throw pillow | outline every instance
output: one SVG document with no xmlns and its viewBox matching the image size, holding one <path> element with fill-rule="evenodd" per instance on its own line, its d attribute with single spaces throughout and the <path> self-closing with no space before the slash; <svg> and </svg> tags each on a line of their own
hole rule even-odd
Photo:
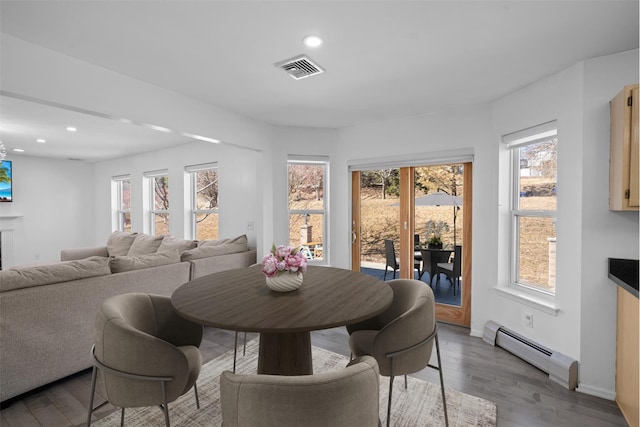
<svg viewBox="0 0 640 427">
<path fill-rule="evenodd" d="M 161 252 L 172 249 L 175 249 L 182 253 L 187 250 L 194 249 L 197 245 L 196 241 L 190 240 L 181 239 L 170 235 L 165 235 L 157 251 L 157 252 Z"/>
<path fill-rule="evenodd" d="M 6 270 L 0 271 L 0 292 L 21 288 L 52 284 L 110 274 L 109 263 L 109 259 L 106 257 L 95 256 L 80 260 L 69 261 L 45 265 L 33 266 L 17 267 Z"/>
<path fill-rule="evenodd" d="M 176 249 L 167 251 L 137 256 L 117 256 L 109 258 L 109 266 L 112 273 L 116 273 L 135 270 L 143 269 L 176 263 L 180 263 L 180 254 Z"/>
<path fill-rule="evenodd" d="M 137 234 L 127 254 L 124 255 L 135 256 L 151 254 L 156 253 L 164 237 L 163 235 L 157 236 L 146 234 Z"/>
<path fill-rule="evenodd" d="M 137 233 L 131 233 L 119 231 L 114 231 L 110 236 L 107 243 L 107 249 L 110 257 L 111 256 L 127 255 L 130 248 L 136 237 Z"/>
</svg>

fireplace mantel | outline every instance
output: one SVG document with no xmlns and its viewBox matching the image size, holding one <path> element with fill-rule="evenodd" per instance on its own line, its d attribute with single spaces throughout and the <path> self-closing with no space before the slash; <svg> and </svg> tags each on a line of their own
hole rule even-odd
<svg viewBox="0 0 640 427">
<path fill-rule="evenodd" d="M 10 216 L 4 215 L 0 215 L 0 231 L 11 230 L 15 229 L 16 227 L 16 223 L 24 217 L 22 215 Z"/>
<path fill-rule="evenodd" d="M 22 221 L 23 216 L 19 215 L 12 216 L 4 215 L 0 215 L 0 261 L 1 259 L 0 269 L 7 268 L 14 265 L 14 248 L 13 235 L 18 223 Z"/>
</svg>

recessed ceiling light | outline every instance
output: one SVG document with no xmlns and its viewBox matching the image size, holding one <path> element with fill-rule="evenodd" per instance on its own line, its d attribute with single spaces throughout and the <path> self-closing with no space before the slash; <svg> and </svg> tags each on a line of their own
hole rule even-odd
<svg viewBox="0 0 640 427">
<path fill-rule="evenodd" d="M 69 125 L 66 129 L 67 131 L 72 132 L 76 132 L 77 130 L 77 128 L 70 126 Z"/>
<path fill-rule="evenodd" d="M 46 140 L 44 139 L 37 139 L 36 141 L 39 143 L 46 143 Z"/>
<path fill-rule="evenodd" d="M 23 152 L 26 150 L 18 148 L 13 148 L 12 151 L 17 152 Z"/>
<path fill-rule="evenodd" d="M 313 48 L 318 47 L 322 45 L 323 41 L 319 36 L 313 35 L 307 35 L 303 40 L 303 42 L 305 46 Z"/>
</svg>

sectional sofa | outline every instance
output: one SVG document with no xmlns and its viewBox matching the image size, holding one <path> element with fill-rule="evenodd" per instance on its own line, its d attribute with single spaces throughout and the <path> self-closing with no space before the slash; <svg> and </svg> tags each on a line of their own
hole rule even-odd
<svg viewBox="0 0 640 427">
<path fill-rule="evenodd" d="M 154 236 L 143 234 L 114 232 L 104 247 L 62 250 L 60 262 L 55 264 L 17 267 L 0 272 L 0 401 L 4 402 L 13 397 L 85 369 L 91 366 L 90 350 L 94 340 L 93 333 L 95 316 L 102 301 L 111 296 L 124 293 L 137 292 L 171 295 L 174 290 L 189 280 L 220 271 L 246 267 L 256 262 L 256 251 L 248 249 L 246 236 L 214 241 L 190 241 L 168 236 Z"/>
</svg>

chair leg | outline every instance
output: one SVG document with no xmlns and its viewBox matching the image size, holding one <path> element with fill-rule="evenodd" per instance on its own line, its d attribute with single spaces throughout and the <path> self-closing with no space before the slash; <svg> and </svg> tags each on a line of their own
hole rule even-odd
<svg viewBox="0 0 640 427">
<path fill-rule="evenodd" d="M 125 410 L 124 406 L 121 410 L 121 422 L 120 426 L 123 427 L 124 427 Z"/>
<path fill-rule="evenodd" d="M 386 281 L 387 267 L 385 267 L 385 273 L 384 271 L 383 281 Z"/>
<path fill-rule="evenodd" d="M 390 425 L 391 406 L 392 402 L 393 382 L 394 378 L 393 363 L 393 357 L 391 357 L 390 362 L 390 374 L 389 393 L 388 400 L 387 417 L 387 421 L 386 426 L 389 427 Z"/>
<path fill-rule="evenodd" d="M 440 380 L 442 397 L 444 414 L 445 418 L 445 426 L 447 427 L 449 426 L 448 421 L 448 415 L 446 403 L 445 391 L 443 378 L 441 358 L 440 355 L 439 341 L 437 331 L 435 337 L 436 348 L 438 363 L 438 368 Z"/>
<path fill-rule="evenodd" d="M 243 349 L 243 356 L 247 355 L 246 354 L 246 348 L 247 338 L 247 334 L 248 333 L 244 332 L 244 336 Z"/>
<path fill-rule="evenodd" d="M 390 376 L 389 393 L 388 401 L 387 416 L 387 421 L 386 426 L 389 427 L 390 425 L 390 421 L 391 407 L 392 401 L 393 383 L 394 377 L 392 376 L 394 375 Z"/>
<path fill-rule="evenodd" d="M 233 372 L 234 374 L 236 371 L 236 365 L 237 351 L 237 347 L 238 333 L 236 330 L 235 334 L 234 349 Z"/>
<path fill-rule="evenodd" d="M 405 382 L 404 380 L 405 385 L 405 389 L 408 389 L 407 380 L 407 375 L 404 375 L 404 378 Z"/>
<path fill-rule="evenodd" d="M 163 407 L 165 419 L 165 425 L 166 427 L 170 427 L 169 414 L 168 409 L 167 396 L 166 385 L 165 380 L 161 382 L 162 387 L 163 399 L 164 403 Z"/>
<path fill-rule="evenodd" d="M 197 385 L 198 384 L 194 383 L 194 388 L 196 403 L 197 409 L 200 409 L 199 397 L 198 394 Z"/>
<path fill-rule="evenodd" d="M 90 427 L 92 414 L 93 410 L 93 406 L 95 390 L 96 383 L 97 377 L 97 368 L 98 367 L 94 366 L 92 372 L 91 386 L 90 399 L 88 409 L 88 414 L 86 426 Z"/>
</svg>

